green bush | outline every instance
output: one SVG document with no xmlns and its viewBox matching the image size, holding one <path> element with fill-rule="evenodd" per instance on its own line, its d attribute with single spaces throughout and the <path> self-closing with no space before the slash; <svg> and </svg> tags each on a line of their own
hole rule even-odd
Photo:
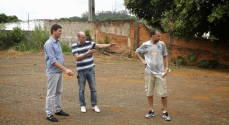
<svg viewBox="0 0 229 125">
<path fill-rule="evenodd" d="M 4 23 L 0 23 L 0 50 L 8 49 L 10 47 L 14 44 L 11 38 L 12 35 L 11 32 L 4 31 L 5 29 L 6 28 Z"/>
<path fill-rule="evenodd" d="M 189 62 L 190 62 L 196 59 L 196 53 L 191 53 L 193 54 L 189 54 L 187 58 L 188 58 Z"/>
<path fill-rule="evenodd" d="M 107 35 L 104 39 L 104 43 L 107 44 L 111 43 L 110 42 L 109 36 L 108 38 Z"/>
<path fill-rule="evenodd" d="M 12 35 L 11 32 L 7 32 L 2 30 L 0 30 L 0 50 L 8 49 L 10 47 L 14 45 L 14 43 L 11 38 L 12 38 L 11 35 Z"/>
<path fill-rule="evenodd" d="M 220 64 L 219 67 L 221 69 L 228 69 L 228 66 L 224 64 Z"/>
<path fill-rule="evenodd" d="M 210 60 L 208 66 L 208 68 L 215 68 L 215 66 L 219 63 L 215 60 Z"/>
<path fill-rule="evenodd" d="M 198 63 L 197 64 L 198 66 L 203 68 L 207 68 L 207 67 L 209 63 L 209 61 L 207 60 L 203 60 Z"/>
<path fill-rule="evenodd" d="M 33 32 L 31 33 L 28 39 L 29 42 L 33 42 L 32 43 L 34 46 L 33 50 L 34 49 L 39 51 L 44 49 L 43 48 L 43 47 L 45 43 L 49 38 L 49 33 L 46 31 L 44 31 L 41 25 L 36 25 Z"/>
<path fill-rule="evenodd" d="M 88 41 L 92 41 L 91 34 L 90 36 L 90 32 L 87 28 L 87 30 L 85 30 L 86 40 Z"/>
<path fill-rule="evenodd" d="M 4 49 L 5 47 L 3 46 L 5 46 L 4 42 L 7 37 L 7 35 L 4 31 L 0 30 L 0 46 L 1 48 L 0 49 Z"/>
<path fill-rule="evenodd" d="M 179 65 L 184 65 L 185 63 L 185 59 L 183 57 L 179 56 L 177 58 L 176 64 Z"/>
<path fill-rule="evenodd" d="M 16 50 L 17 51 L 23 51 L 21 52 L 27 51 L 31 51 L 36 52 L 42 50 L 43 50 L 44 43 L 49 39 L 49 33 L 46 31 L 44 31 L 41 25 L 37 25 L 34 27 L 34 31 L 30 34 L 26 36 L 25 32 L 18 27 L 14 27 L 12 31 L 8 32 L 4 31 L 4 27 L 1 23 L 0 28 L 0 50 L 7 49 L 11 47 L 11 48 Z"/>
<path fill-rule="evenodd" d="M 68 44 L 66 43 L 59 43 L 61 44 L 62 52 L 66 54 L 71 54 L 72 52 L 72 51 Z"/>
<path fill-rule="evenodd" d="M 0 23 L 0 30 L 5 30 L 6 27 L 4 23 Z"/>
<path fill-rule="evenodd" d="M 199 67 L 204 68 L 213 68 L 219 63 L 217 61 L 213 60 L 203 60 L 198 63 L 197 64 Z"/>
<path fill-rule="evenodd" d="M 26 39 L 25 32 L 23 30 L 22 31 L 20 27 L 14 27 L 12 31 L 11 32 L 11 37 L 13 42 L 16 43 L 20 43 L 20 42 L 25 40 Z"/>
<path fill-rule="evenodd" d="M 171 61 L 174 65 L 176 62 L 175 63 L 175 58 L 173 57 L 172 56 Z"/>
</svg>

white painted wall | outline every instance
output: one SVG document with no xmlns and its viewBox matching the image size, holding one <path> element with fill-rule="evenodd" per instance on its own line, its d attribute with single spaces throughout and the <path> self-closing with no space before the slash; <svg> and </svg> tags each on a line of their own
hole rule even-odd
<svg viewBox="0 0 229 125">
<path fill-rule="evenodd" d="M 44 20 L 31 20 L 27 21 L 17 22 L 9 23 L 5 23 L 5 25 L 6 29 L 4 30 L 13 30 L 14 27 L 19 27 L 23 30 L 28 31 L 33 31 L 35 26 L 37 25 L 41 25 L 44 29 Z"/>
</svg>

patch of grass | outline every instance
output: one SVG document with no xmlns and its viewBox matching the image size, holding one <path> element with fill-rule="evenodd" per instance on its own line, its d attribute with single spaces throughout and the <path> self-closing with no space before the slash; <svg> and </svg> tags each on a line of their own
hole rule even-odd
<svg viewBox="0 0 229 125">
<path fill-rule="evenodd" d="M 170 66 L 171 71 L 172 70 L 179 69 L 179 66 Z"/>
<path fill-rule="evenodd" d="M 16 51 L 24 52 L 28 51 L 32 51 L 30 52 L 35 53 L 39 51 L 35 48 L 33 43 L 29 42 L 27 42 L 23 41 L 23 42 L 18 43 L 12 47 L 10 48 Z"/>
</svg>

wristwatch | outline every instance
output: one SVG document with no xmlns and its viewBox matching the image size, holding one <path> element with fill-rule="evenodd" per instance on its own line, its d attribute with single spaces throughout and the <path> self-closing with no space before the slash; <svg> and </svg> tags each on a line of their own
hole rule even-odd
<svg viewBox="0 0 229 125">
<path fill-rule="evenodd" d="M 170 69 L 168 68 L 165 69 L 168 71 L 170 71 Z"/>
</svg>

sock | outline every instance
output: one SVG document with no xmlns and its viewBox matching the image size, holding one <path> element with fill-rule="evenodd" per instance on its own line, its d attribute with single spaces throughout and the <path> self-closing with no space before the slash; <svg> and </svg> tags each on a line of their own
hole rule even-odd
<svg viewBox="0 0 229 125">
<path fill-rule="evenodd" d="M 153 108 L 151 111 L 154 112 Z"/>
<path fill-rule="evenodd" d="M 163 113 L 166 113 L 168 111 L 163 111 Z"/>
</svg>

